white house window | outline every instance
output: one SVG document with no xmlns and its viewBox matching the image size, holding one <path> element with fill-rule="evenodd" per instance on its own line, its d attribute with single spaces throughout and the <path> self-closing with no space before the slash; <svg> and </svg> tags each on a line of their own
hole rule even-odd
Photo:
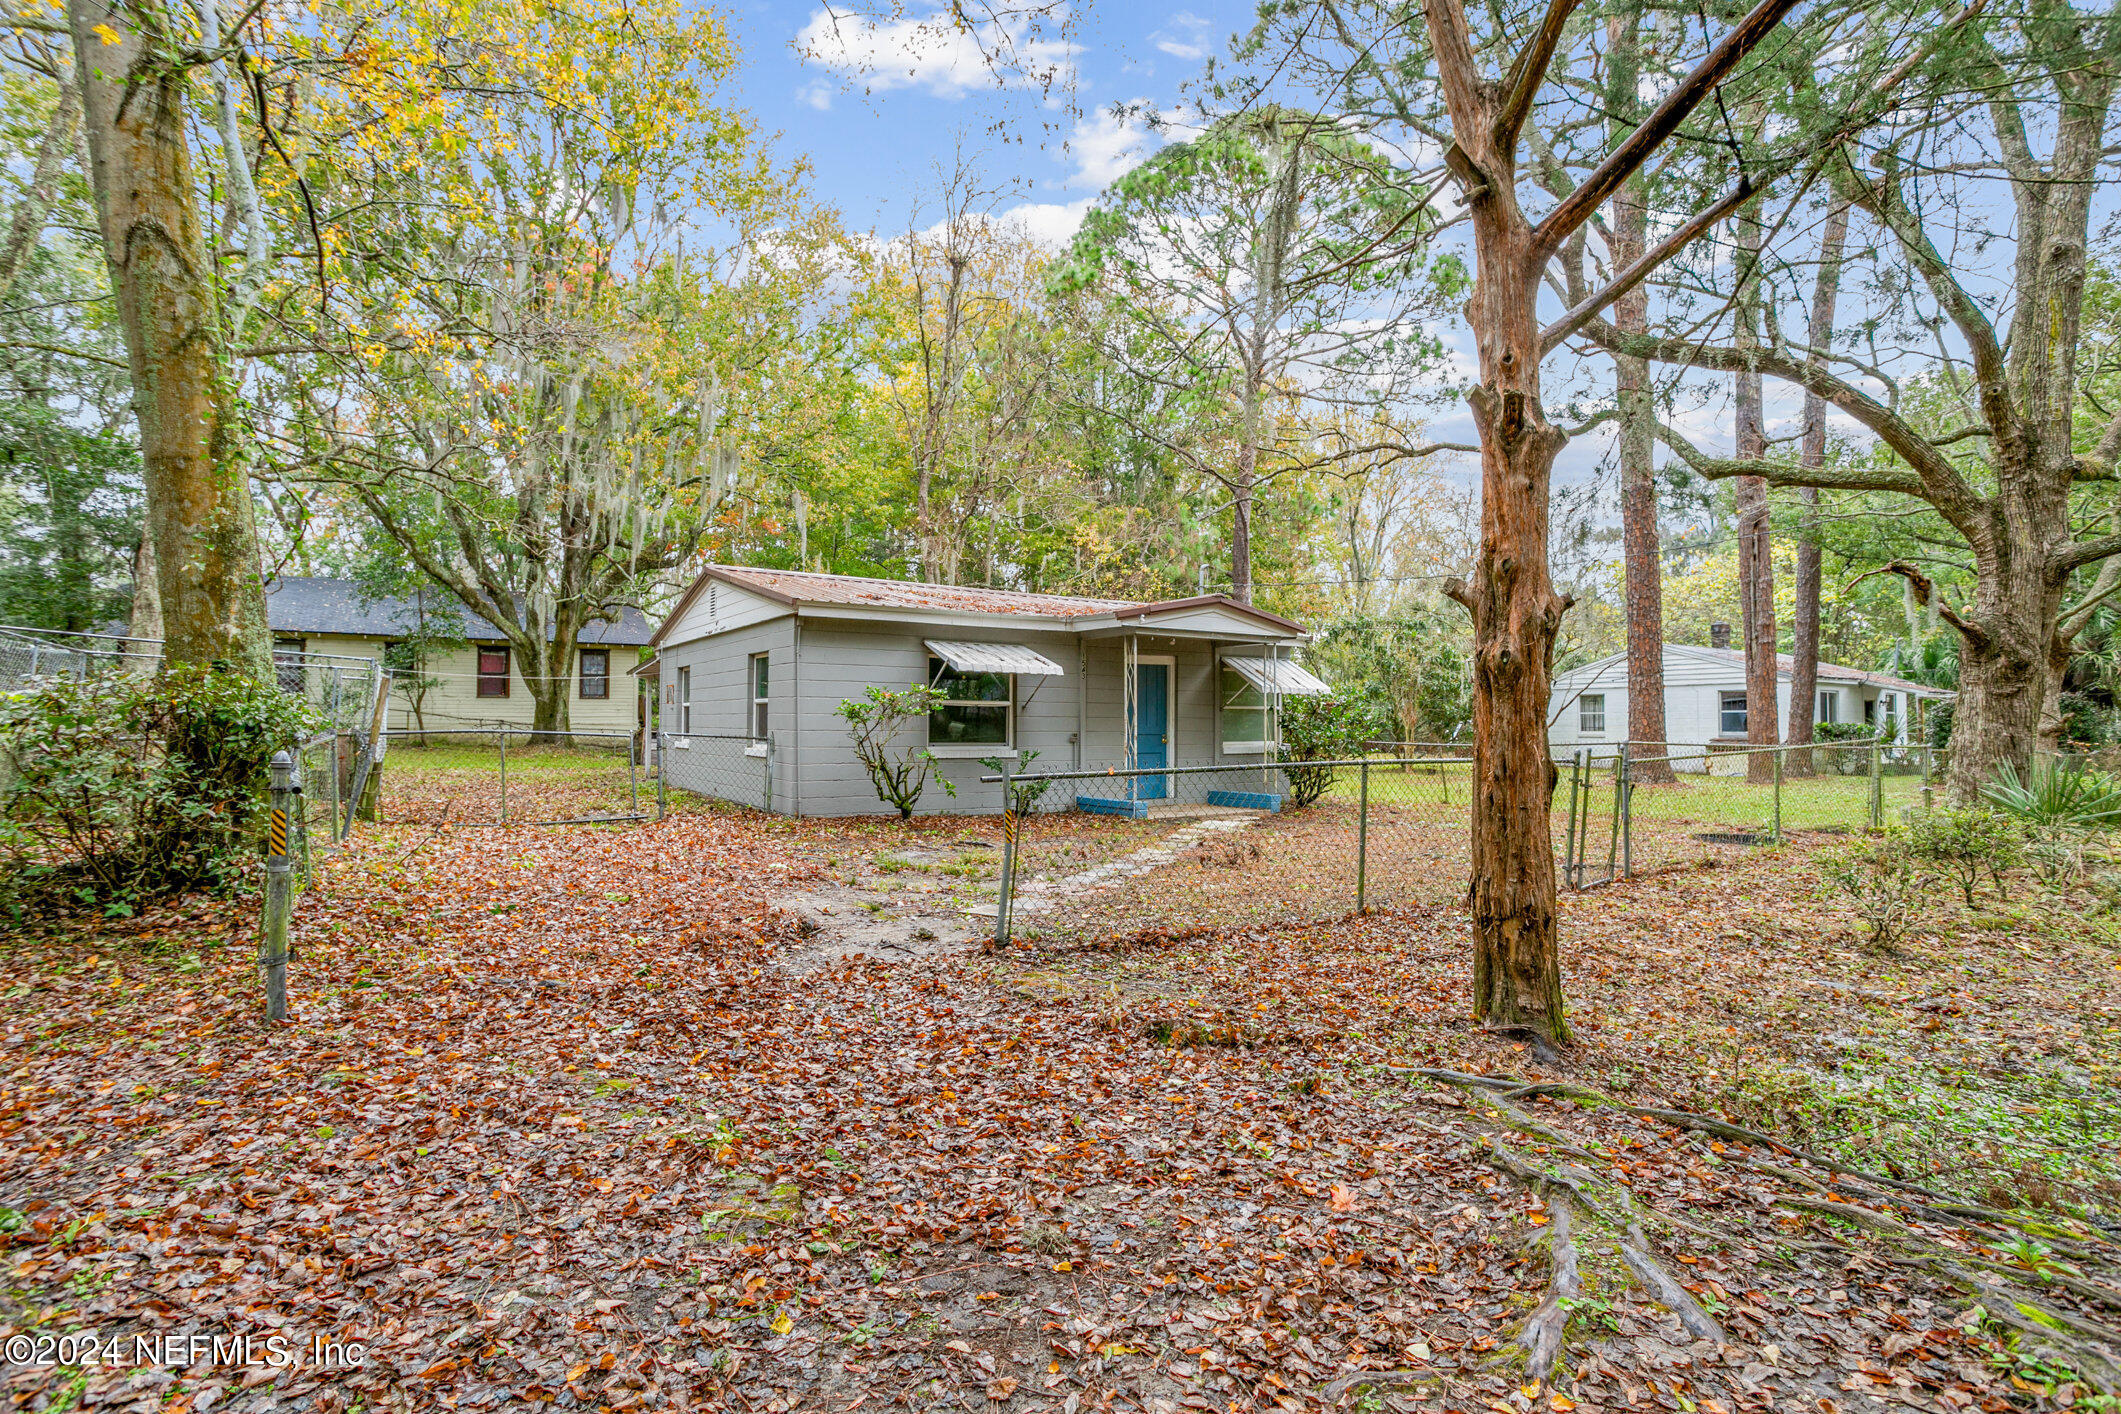
<svg viewBox="0 0 2121 1414">
<path fill-rule="evenodd" d="M 306 694 L 305 639 L 276 639 L 273 646 L 273 654 L 277 684 L 282 691 L 299 696 Z"/>
<path fill-rule="evenodd" d="M 1605 713 L 1606 699 L 1604 694 L 1584 694 L 1579 699 L 1579 730 L 1584 733 L 1603 733 L 1605 729 Z"/>
<path fill-rule="evenodd" d="M 768 716 L 769 656 L 763 652 L 750 657 L 751 710 L 750 717 L 750 734 L 755 741 L 765 741 L 768 731 Z"/>
<path fill-rule="evenodd" d="M 1838 722 L 1838 693 L 1831 690 L 1823 690 L 1819 694 L 1816 722 L 1820 724 L 1833 724 Z"/>
<path fill-rule="evenodd" d="M 1273 738 L 1276 709 L 1270 708 L 1265 692 L 1226 662 L 1220 669 L 1220 732 L 1223 749 L 1227 751 L 1263 751 Z"/>
<path fill-rule="evenodd" d="M 691 731 L 691 708 L 692 704 L 690 667 L 680 667 L 677 672 L 677 730 L 679 735 L 689 735 Z"/>
<path fill-rule="evenodd" d="M 1011 739 L 1014 676 L 1000 673 L 957 672 L 940 657 L 929 658 L 929 682 L 943 692 L 943 699 L 930 713 L 928 739 L 931 746 L 958 745 L 1007 746 Z"/>
<path fill-rule="evenodd" d="M 610 686 L 610 650 L 585 648 L 580 651 L 580 677 L 579 694 L 584 699 L 608 699 Z"/>
<path fill-rule="evenodd" d="M 1745 692 L 1725 692 L 1720 695 L 1720 734 L 1727 737 L 1746 735 L 1748 730 L 1747 698 Z"/>
</svg>

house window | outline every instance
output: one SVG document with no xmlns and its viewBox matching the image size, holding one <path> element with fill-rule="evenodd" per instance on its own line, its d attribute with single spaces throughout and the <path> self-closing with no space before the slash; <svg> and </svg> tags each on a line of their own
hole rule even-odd
<svg viewBox="0 0 2121 1414">
<path fill-rule="evenodd" d="M 680 667 L 677 673 L 677 729 L 679 735 L 691 735 L 691 710 L 692 704 L 690 667 Z"/>
<path fill-rule="evenodd" d="M 1819 693 L 1816 722 L 1820 724 L 1833 724 L 1838 722 L 1838 692 L 1826 690 Z"/>
<path fill-rule="evenodd" d="M 299 696 L 306 695 L 306 669 L 304 659 L 306 639 L 281 639 L 274 642 L 273 655 L 277 684 L 284 692 Z"/>
<path fill-rule="evenodd" d="M 1605 729 L 1605 708 L 1606 700 L 1604 694 L 1585 694 L 1579 698 L 1579 730 L 1584 733 L 1603 733 Z"/>
<path fill-rule="evenodd" d="M 580 696 L 585 699 L 608 699 L 610 690 L 610 653 L 608 649 L 585 649 L 580 650 Z"/>
<path fill-rule="evenodd" d="M 751 737 L 757 741 L 764 741 L 768 735 L 769 671 L 769 654 L 759 653 L 750 656 L 751 717 Z"/>
<path fill-rule="evenodd" d="M 1723 692 L 1720 697 L 1720 734 L 1727 737 L 1741 737 L 1747 735 L 1748 727 L 1747 698 L 1745 692 Z"/>
<path fill-rule="evenodd" d="M 1228 665 L 1220 667 L 1220 733 L 1224 750 L 1263 750 L 1274 738 L 1277 710 L 1269 706 L 1265 693 Z"/>
<path fill-rule="evenodd" d="M 961 673 L 949 668 L 940 657 L 929 658 L 929 683 L 943 691 L 944 698 L 930 713 L 928 737 L 930 745 L 1006 745 L 1010 742 L 1013 676 L 999 673 Z"/>
<path fill-rule="evenodd" d="M 476 695 L 481 698 L 510 696 L 509 648 L 504 645 L 496 647 L 482 646 L 477 650 L 477 680 Z"/>
</svg>

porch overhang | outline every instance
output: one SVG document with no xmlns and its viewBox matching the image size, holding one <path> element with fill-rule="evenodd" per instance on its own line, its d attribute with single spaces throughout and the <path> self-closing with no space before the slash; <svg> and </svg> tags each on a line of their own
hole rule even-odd
<svg viewBox="0 0 2121 1414">
<path fill-rule="evenodd" d="M 1279 658 L 1224 653 L 1221 658 L 1222 665 L 1234 670 L 1253 687 L 1263 693 L 1282 696 L 1328 695 L 1332 690 L 1330 685 L 1293 662 Z"/>
<path fill-rule="evenodd" d="M 943 640 L 924 640 L 925 646 L 957 672 L 969 674 L 1007 674 L 1019 676 L 1066 676 L 1060 665 L 1029 647 L 1021 644 Z"/>
</svg>

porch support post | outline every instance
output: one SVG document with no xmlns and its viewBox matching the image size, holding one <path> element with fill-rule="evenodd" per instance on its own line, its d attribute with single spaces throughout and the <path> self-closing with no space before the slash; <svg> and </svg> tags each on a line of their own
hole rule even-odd
<svg viewBox="0 0 2121 1414">
<path fill-rule="evenodd" d="M 1131 771 L 1139 768 L 1137 723 L 1138 695 L 1138 638 L 1132 632 L 1124 636 L 1122 671 L 1123 681 L 1123 769 Z M 1127 800 L 1138 799 L 1139 778 L 1128 776 Z"/>
</svg>

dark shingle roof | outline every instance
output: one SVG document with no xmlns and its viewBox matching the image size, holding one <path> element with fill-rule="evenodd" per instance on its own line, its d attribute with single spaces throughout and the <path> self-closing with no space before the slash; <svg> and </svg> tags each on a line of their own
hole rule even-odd
<svg viewBox="0 0 2121 1414">
<path fill-rule="evenodd" d="M 396 596 L 364 601 L 356 582 L 323 577 L 285 576 L 267 584 L 267 613 L 270 630 L 283 634 L 331 634 L 388 639 L 402 637 L 419 623 L 421 604 L 412 596 Z M 592 621 L 583 628 L 579 642 L 588 645 L 637 646 L 647 643 L 653 629 L 639 609 L 630 605 L 613 605 L 614 619 Z M 501 636 L 490 622 L 462 611 L 454 597 L 434 589 L 423 600 L 429 615 L 456 608 L 465 638 L 490 639 Z"/>
</svg>

